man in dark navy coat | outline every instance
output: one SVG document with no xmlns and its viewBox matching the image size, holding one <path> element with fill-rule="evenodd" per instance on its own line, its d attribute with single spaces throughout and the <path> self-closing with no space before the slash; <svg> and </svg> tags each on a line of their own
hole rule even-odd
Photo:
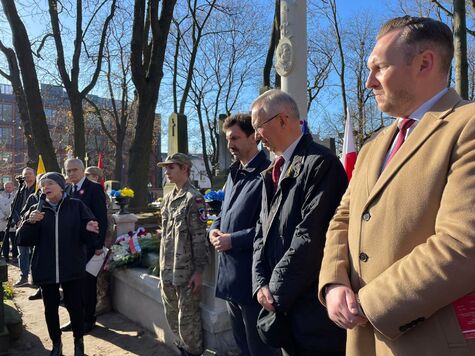
<svg viewBox="0 0 475 356">
<path fill-rule="evenodd" d="M 256 138 L 261 140 L 264 146 L 275 154 L 276 158 L 272 166 L 262 174 L 263 180 L 262 208 L 256 231 L 253 265 L 253 293 L 259 303 L 268 311 L 283 315 L 287 326 L 290 331 L 286 343 L 280 345 L 285 354 L 329 356 L 344 355 L 345 343 L 345 331 L 337 327 L 328 317 L 326 312 L 317 299 L 318 277 L 322 259 L 326 232 L 331 219 L 347 186 L 347 180 L 345 172 L 337 157 L 328 149 L 314 142 L 310 134 L 302 134 L 300 127 L 299 111 L 294 99 L 281 90 L 274 89 L 266 92 L 257 98 L 252 105 L 252 123 L 256 133 Z"/>
<path fill-rule="evenodd" d="M 84 164 L 80 159 L 70 158 L 65 161 L 64 165 L 66 173 L 71 183 L 66 190 L 71 197 L 79 199 L 90 209 L 96 218 L 99 224 L 99 232 L 100 246 L 103 246 L 105 237 L 107 230 L 107 209 L 105 192 L 100 184 L 93 182 L 86 178 Z M 96 319 L 95 314 L 97 299 L 97 277 L 85 272 L 83 291 L 83 299 L 85 318 L 85 323 L 84 330 L 87 334 L 94 327 Z M 86 256 L 88 262 L 94 254 L 100 255 L 103 251 L 102 249 L 95 250 L 95 246 L 87 246 Z M 69 322 L 60 329 L 64 331 L 70 331 L 71 327 Z"/>
<path fill-rule="evenodd" d="M 270 162 L 262 151 L 258 151 L 250 114 L 243 113 L 230 116 L 224 121 L 223 130 L 225 132 L 229 150 L 236 160 L 231 166 L 225 187 L 225 196 L 220 215 L 210 228 L 210 240 L 217 252 L 219 262 L 216 293 L 217 297 L 226 300 L 234 336 L 241 355 L 249 355 L 258 356 L 273 355 L 275 351 L 263 343 L 258 336 L 256 328 L 257 317 L 261 307 L 252 297 L 251 282 L 251 272 L 253 248 L 253 241 L 255 234 L 255 226 L 260 212 L 262 183 L 260 173 L 269 166 Z"/>
</svg>

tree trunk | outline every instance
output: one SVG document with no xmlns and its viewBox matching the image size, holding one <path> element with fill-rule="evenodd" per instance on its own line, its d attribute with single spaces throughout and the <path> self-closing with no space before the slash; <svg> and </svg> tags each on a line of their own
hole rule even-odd
<svg viewBox="0 0 475 356">
<path fill-rule="evenodd" d="M 144 0 L 134 0 L 134 18 L 132 31 L 131 52 L 131 66 L 132 78 L 137 91 L 137 103 L 135 136 L 131 145 L 129 158 L 128 181 L 131 188 L 135 191 L 135 195 L 131 202 L 131 207 L 139 207 L 147 205 L 148 191 L 147 187 L 150 158 L 152 147 L 153 130 L 155 118 L 155 110 L 158 98 L 160 86 L 163 75 L 163 65 L 169 31 L 176 0 L 163 1 L 160 17 L 158 17 L 158 2 L 148 1 L 149 9 L 146 5 Z M 150 26 L 145 27 L 145 14 L 149 14 Z M 144 42 L 150 37 L 150 44 Z M 146 28 L 151 30 L 151 36 Z"/>
<path fill-rule="evenodd" d="M 337 12 L 337 5 L 336 0 L 331 0 L 331 6 L 333 23 L 335 34 L 335 39 L 337 43 L 340 57 L 340 68 L 338 74 L 340 82 L 343 111 L 346 115 L 348 105 L 347 104 L 346 88 L 345 71 L 346 67 L 345 62 L 345 56 L 343 48 L 342 39 L 339 26 Z"/>
<path fill-rule="evenodd" d="M 467 38 L 466 23 L 465 0 L 454 0 L 454 14 L 453 18 L 454 34 L 454 46 L 455 68 L 455 88 L 459 95 L 464 99 L 468 99 L 468 73 L 467 50 Z"/>
<path fill-rule="evenodd" d="M 122 183 L 123 153 L 123 141 L 119 142 L 118 141 L 115 147 L 115 164 L 114 171 L 113 175 L 114 179 Z"/>
<path fill-rule="evenodd" d="M 271 36 L 268 49 L 267 51 L 266 58 L 263 70 L 263 88 L 271 88 L 270 77 L 271 71 L 273 64 L 273 60 L 274 54 L 280 38 L 280 0 L 275 0 L 275 5 L 274 20 L 272 26 Z"/>
<path fill-rule="evenodd" d="M 38 162 L 38 153 L 33 138 L 30 120 L 28 112 L 26 99 L 20 76 L 20 70 L 19 70 L 15 52 L 10 48 L 5 47 L 0 40 L 0 49 L 6 56 L 9 68 L 9 75 L 8 79 L 12 85 L 21 122 L 22 122 L 24 133 L 26 139 L 27 145 L 28 157 L 27 166 L 32 167 L 36 167 Z"/>
<path fill-rule="evenodd" d="M 71 111 L 73 119 L 74 129 L 74 155 L 84 161 L 85 156 L 86 152 L 85 143 L 85 128 L 83 108 L 82 101 L 82 97 L 79 93 L 73 94 L 71 92 L 71 88 L 67 91 L 69 99 Z"/>
<path fill-rule="evenodd" d="M 152 151 L 153 131 L 155 116 L 155 109 L 158 97 L 158 90 L 154 93 L 141 95 L 140 91 L 138 91 L 139 101 L 136 122 L 137 120 L 135 137 L 130 149 L 129 160 L 128 181 L 135 194 L 134 198 L 131 203 L 131 207 L 138 207 L 145 206 L 148 198 L 148 191 L 147 187 L 150 158 Z"/>
<path fill-rule="evenodd" d="M 31 126 L 35 144 L 39 154 L 41 154 L 47 171 L 60 171 L 55 152 L 50 136 L 43 107 L 36 70 L 32 55 L 31 47 L 27 32 L 25 27 L 19 16 L 14 2 L 7 0 L 1 0 L 4 12 L 10 25 L 12 33 L 14 47 L 16 52 L 21 73 Z"/>
</svg>

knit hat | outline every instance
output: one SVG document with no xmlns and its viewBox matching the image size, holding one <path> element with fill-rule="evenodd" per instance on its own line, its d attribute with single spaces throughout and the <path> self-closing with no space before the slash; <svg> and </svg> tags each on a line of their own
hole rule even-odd
<svg viewBox="0 0 475 356">
<path fill-rule="evenodd" d="M 39 182 L 41 185 L 41 182 L 47 179 L 50 179 L 54 181 L 64 190 L 66 184 L 65 179 L 60 173 L 54 172 L 48 172 L 42 176 Z"/>
</svg>

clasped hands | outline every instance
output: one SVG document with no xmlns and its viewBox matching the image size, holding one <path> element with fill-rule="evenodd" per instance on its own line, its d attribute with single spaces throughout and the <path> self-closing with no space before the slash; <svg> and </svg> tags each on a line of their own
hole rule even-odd
<svg viewBox="0 0 475 356">
<path fill-rule="evenodd" d="M 219 252 L 223 252 L 231 249 L 232 247 L 231 234 L 229 233 L 224 233 L 222 232 L 218 229 L 214 229 L 210 231 L 209 236 L 211 244 L 214 246 L 215 250 Z"/>
<path fill-rule="evenodd" d="M 352 329 L 357 326 L 364 326 L 369 321 L 364 315 L 362 309 L 358 307 L 358 303 L 356 295 L 353 290 L 346 286 L 338 284 L 332 284 L 326 287 L 326 294 L 325 298 L 329 317 L 332 321 L 340 327 L 346 329 Z"/>
</svg>

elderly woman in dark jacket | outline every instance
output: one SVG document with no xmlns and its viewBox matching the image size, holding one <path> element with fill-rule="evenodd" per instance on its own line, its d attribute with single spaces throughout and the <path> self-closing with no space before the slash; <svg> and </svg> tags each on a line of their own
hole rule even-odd
<svg viewBox="0 0 475 356">
<path fill-rule="evenodd" d="M 61 335 L 58 310 L 60 301 L 59 286 L 61 285 L 64 292 L 64 299 L 65 305 L 70 315 L 75 343 L 74 356 L 84 355 L 83 332 L 84 319 L 83 310 L 81 303 L 81 286 L 86 264 L 85 245 L 96 247 L 99 241 L 98 236 L 98 225 L 91 211 L 79 200 L 71 198 L 64 194 L 65 182 L 63 176 L 58 173 L 52 172 L 45 174 L 38 183 L 45 195 L 45 200 L 33 205 L 25 215 L 20 227 L 17 232 L 19 245 L 31 246 L 35 247 L 31 265 L 33 282 L 41 287 L 42 291 L 45 310 L 45 317 L 50 337 L 53 343 L 53 349 L 50 355 L 62 355 Z"/>
</svg>

